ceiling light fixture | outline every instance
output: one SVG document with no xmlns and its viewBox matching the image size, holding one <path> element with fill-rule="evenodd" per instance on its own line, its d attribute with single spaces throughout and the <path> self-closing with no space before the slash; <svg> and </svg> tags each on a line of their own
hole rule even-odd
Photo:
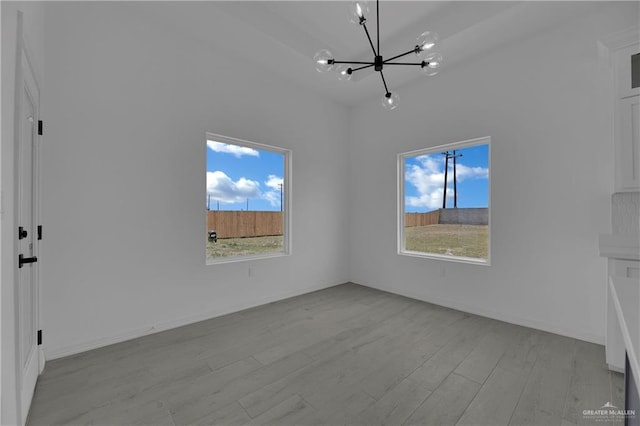
<svg viewBox="0 0 640 426">
<path fill-rule="evenodd" d="M 382 99 L 382 104 L 385 109 L 392 110 L 398 106 L 399 96 L 396 92 L 390 92 L 383 73 L 384 66 L 407 65 L 419 66 L 422 73 L 429 76 L 437 75 L 442 63 L 442 55 L 435 49 L 439 40 L 438 34 L 431 31 L 424 32 L 417 39 L 417 43 L 414 48 L 406 52 L 392 57 L 388 59 L 384 59 L 380 50 L 379 0 L 376 1 L 377 49 L 373 43 L 366 25 L 367 20 L 366 16 L 369 12 L 368 0 L 357 0 L 350 5 L 350 19 L 352 23 L 360 25 L 364 30 L 374 55 L 374 60 L 370 62 L 362 61 L 340 61 L 335 59 L 330 51 L 322 49 L 317 52 L 314 57 L 316 68 L 319 72 L 325 72 L 335 68 L 339 80 L 346 81 L 351 79 L 354 72 L 373 67 L 375 71 L 379 72 L 385 89 L 385 93 Z M 416 54 L 420 62 L 391 62 L 412 53 Z M 358 65 L 355 68 L 349 65 Z"/>
</svg>

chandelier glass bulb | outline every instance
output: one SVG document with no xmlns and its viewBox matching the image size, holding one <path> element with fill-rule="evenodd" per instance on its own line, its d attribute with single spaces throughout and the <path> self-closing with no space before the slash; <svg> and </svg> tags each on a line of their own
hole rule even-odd
<svg viewBox="0 0 640 426">
<path fill-rule="evenodd" d="M 333 68 L 333 62 L 334 58 L 330 51 L 326 49 L 321 49 L 315 53 L 314 58 L 315 66 L 318 72 L 327 72 Z"/>
<path fill-rule="evenodd" d="M 423 63 L 421 67 L 421 72 L 426 75 L 433 76 L 437 74 L 441 68 L 443 59 L 441 54 L 438 52 L 431 52 L 424 56 Z"/>
<path fill-rule="evenodd" d="M 438 43 L 439 39 L 438 33 L 431 31 L 426 31 L 417 37 L 416 54 L 420 59 L 424 59 L 424 56 L 434 49 Z"/>
<path fill-rule="evenodd" d="M 396 108 L 397 108 L 399 101 L 399 96 L 397 92 L 393 92 L 395 93 L 388 93 L 383 96 L 382 101 L 382 106 L 387 110 L 392 110 Z"/>
<path fill-rule="evenodd" d="M 339 64 L 336 68 L 336 72 L 340 81 L 346 81 L 351 80 L 352 76 L 351 69 L 348 65 L 344 64 Z"/>
<path fill-rule="evenodd" d="M 368 1 L 364 0 L 358 0 L 350 3 L 349 10 L 350 22 L 354 24 L 361 24 L 368 14 L 369 12 L 369 6 Z"/>
</svg>

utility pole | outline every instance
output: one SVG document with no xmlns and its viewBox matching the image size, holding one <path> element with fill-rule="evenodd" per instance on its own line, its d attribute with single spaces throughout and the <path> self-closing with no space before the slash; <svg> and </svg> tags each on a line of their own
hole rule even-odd
<svg viewBox="0 0 640 426">
<path fill-rule="evenodd" d="M 453 150 L 453 157 L 452 155 L 453 160 L 453 164 L 454 184 L 454 208 L 457 208 L 457 178 L 456 163 L 456 159 L 457 157 L 461 157 L 464 155 L 460 154 L 456 154 L 456 150 Z"/>
<path fill-rule="evenodd" d="M 279 184 L 280 194 L 280 206 L 281 208 L 280 210 L 282 213 L 283 209 L 283 184 L 281 183 Z"/>
<path fill-rule="evenodd" d="M 249 209 L 249 198 L 247 198 L 246 201 L 246 211 L 250 210 Z"/>
<path fill-rule="evenodd" d="M 457 208 L 457 182 L 456 159 L 458 157 L 462 157 L 462 154 L 457 154 L 455 149 L 452 154 L 448 152 L 441 152 L 445 157 L 445 174 L 444 179 L 443 202 L 443 209 L 446 208 L 446 195 L 447 191 L 448 169 L 448 165 L 449 159 L 453 159 L 454 198 L 454 208 Z"/>
<path fill-rule="evenodd" d="M 453 168 L 454 188 L 454 208 L 457 208 L 457 183 L 456 162 L 456 152 L 457 151 L 453 150 Z"/>
<path fill-rule="evenodd" d="M 208 197 L 207 206 L 207 210 L 211 210 L 210 208 L 211 194 L 209 193 L 208 195 L 207 193 Z"/>
<path fill-rule="evenodd" d="M 445 156 L 445 173 L 444 178 L 443 199 L 443 204 L 442 208 L 445 209 L 446 207 L 446 201 L 447 185 L 448 167 L 448 163 L 450 156 L 449 151 L 441 153 Z"/>
</svg>

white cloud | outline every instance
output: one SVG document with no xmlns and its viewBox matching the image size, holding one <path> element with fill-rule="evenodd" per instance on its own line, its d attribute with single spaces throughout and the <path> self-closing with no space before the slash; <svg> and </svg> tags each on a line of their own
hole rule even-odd
<svg viewBox="0 0 640 426">
<path fill-rule="evenodd" d="M 430 209 L 436 209 L 442 207 L 444 188 L 444 170 L 443 157 L 436 155 L 424 155 L 415 158 L 420 164 L 408 165 L 405 172 L 405 180 L 416 188 L 417 196 L 407 196 L 405 201 L 408 206 L 415 207 L 422 207 Z M 481 167 L 469 167 L 458 161 L 456 167 L 457 182 L 460 183 L 467 179 L 488 179 L 488 169 Z M 454 194 L 452 184 L 453 168 L 450 163 L 447 190 L 447 199 L 452 198 Z"/>
<path fill-rule="evenodd" d="M 268 201 L 269 202 L 271 206 L 276 207 L 280 206 L 280 193 L 278 192 L 272 191 L 268 191 L 262 194 L 262 198 Z"/>
<path fill-rule="evenodd" d="M 266 186 L 275 190 L 277 189 L 279 192 L 280 188 L 280 184 L 281 186 L 283 183 L 283 178 L 275 175 L 268 175 L 268 180 L 264 182 Z"/>
<path fill-rule="evenodd" d="M 256 181 L 250 180 L 243 177 L 234 182 L 231 178 L 221 171 L 216 171 L 212 172 L 207 172 L 206 176 L 207 182 L 207 194 L 210 195 L 212 200 L 228 203 L 233 203 L 244 202 L 249 198 L 257 198 L 260 194 L 260 183 Z"/>
<path fill-rule="evenodd" d="M 272 206 L 276 207 L 280 206 L 281 198 L 281 185 L 283 185 L 283 178 L 275 175 L 269 175 L 267 181 L 264 182 L 267 187 L 272 189 L 262 193 L 262 198 L 266 199 Z"/>
<path fill-rule="evenodd" d="M 416 160 L 420 162 L 424 166 L 422 167 L 432 173 L 437 173 L 440 171 L 441 163 L 439 160 L 439 158 L 433 155 L 423 155 L 416 157 Z M 435 159 L 438 158 L 438 160 Z"/>
<path fill-rule="evenodd" d="M 456 164 L 456 171 L 458 183 L 466 179 L 476 178 L 483 179 L 488 179 L 488 169 L 481 167 L 469 167 L 463 164 Z"/>
<path fill-rule="evenodd" d="M 417 191 L 417 196 L 410 196 L 406 197 L 406 204 L 412 207 L 425 207 L 431 209 L 441 208 L 442 202 L 444 177 L 444 173 L 437 171 L 437 167 L 434 160 L 430 159 L 423 160 L 419 159 L 422 165 L 410 165 L 407 169 L 405 175 L 406 181 L 415 187 Z"/>
<path fill-rule="evenodd" d="M 207 143 L 208 148 L 215 152 L 231 154 L 239 158 L 245 155 L 259 157 L 259 153 L 257 150 L 247 147 L 237 145 L 229 144 L 208 140 Z"/>
</svg>

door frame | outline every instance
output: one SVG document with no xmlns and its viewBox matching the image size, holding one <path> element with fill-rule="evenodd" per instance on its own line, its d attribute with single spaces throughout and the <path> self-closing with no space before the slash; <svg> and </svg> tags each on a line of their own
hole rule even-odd
<svg viewBox="0 0 640 426">
<path fill-rule="evenodd" d="M 15 365 L 18 424 L 25 425 L 34 389 L 23 389 L 23 368 L 20 355 L 20 332 L 19 287 L 20 283 L 18 263 L 19 246 L 17 232 L 20 219 L 20 186 L 22 182 L 20 165 L 23 111 L 24 107 L 22 103 L 24 87 L 28 86 L 34 90 L 32 94 L 35 107 L 34 120 L 36 124 L 40 119 L 40 101 L 41 87 L 38 81 L 38 74 L 33 61 L 33 56 L 24 35 L 23 13 L 18 11 L 17 22 L 17 37 L 14 117 L 14 214 L 15 220 L 13 244 L 14 262 L 14 319 Z M 35 140 L 28 142 L 32 144 L 32 179 L 33 183 L 32 206 L 34 225 L 40 224 L 41 210 L 41 163 L 40 147 L 41 137 L 36 131 Z M 40 329 L 40 268 L 38 262 L 31 266 L 33 270 L 35 309 L 34 315 L 35 323 L 35 329 Z M 35 356 L 37 357 L 37 376 L 41 374 L 44 368 L 45 359 L 43 350 L 41 345 L 37 345 Z M 40 242 L 37 238 L 33 238 L 34 248 L 33 255 L 40 259 Z M 25 398 L 30 399 L 25 408 Z"/>
</svg>

